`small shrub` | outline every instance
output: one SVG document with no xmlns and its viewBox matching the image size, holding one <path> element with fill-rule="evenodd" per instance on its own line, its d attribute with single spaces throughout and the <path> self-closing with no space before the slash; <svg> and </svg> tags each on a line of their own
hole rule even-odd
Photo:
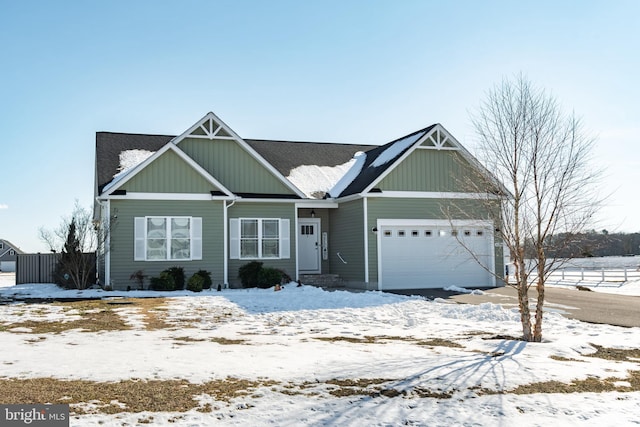
<svg viewBox="0 0 640 427">
<path fill-rule="evenodd" d="M 174 276 L 169 273 L 165 270 L 160 273 L 158 277 L 152 277 L 150 280 L 150 285 L 152 290 L 161 291 L 172 291 L 176 289 Z"/>
<path fill-rule="evenodd" d="M 137 288 L 140 290 L 144 289 L 144 281 L 147 276 L 146 276 L 142 270 L 137 270 L 137 271 L 132 274 L 131 273 L 130 279 L 137 283 Z"/>
<path fill-rule="evenodd" d="M 171 267 L 163 271 L 165 272 L 173 277 L 174 283 L 174 290 L 183 290 L 185 286 L 185 279 L 184 268 L 175 266 L 177 267 Z"/>
<path fill-rule="evenodd" d="M 200 275 L 203 279 L 203 284 L 202 288 L 205 289 L 210 289 L 212 286 L 211 272 L 204 270 L 200 270 L 195 273 L 195 275 Z"/>
<path fill-rule="evenodd" d="M 275 285 L 280 285 L 283 278 L 283 273 L 280 269 L 266 267 L 260 270 L 258 276 L 258 287 L 263 288 L 269 288 Z"/>
<path fill-rule="evenodd" d="M 259 283 L 259 275 L 262 268 L 263 263 L 256 261 L 252 261 L 240 267 L 238 275 L 244 288 L 258 287 Z"/>
<path fill-rule="evenodd" d="M 187 283 L 187 290 L 194 292 L 200 292 L 203 290 L 204 280 L 205 280 L 202 276 L 198 274 L 193 274 L 189 279 Z"/>
</svg>

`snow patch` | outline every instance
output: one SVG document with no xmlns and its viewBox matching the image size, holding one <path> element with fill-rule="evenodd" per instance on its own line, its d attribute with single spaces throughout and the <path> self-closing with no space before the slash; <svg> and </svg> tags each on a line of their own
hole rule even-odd
<svg viewBox="0 0 640 427">
<path fill-rule="evenodd" d="M 423 136 L 425 132 L 424 131 L 411 135 L 398 140 L 392 144 L 380 154 L 370 166 L 371 167 L 376 167 L 381 166 L 393 160 L 401 153 L 417 141 Z"/>
<path fill-rule="evenodd" d="M 362 170 L 367 157 L 366 153 L 362 152 L 356 152 L 351 160 L 346 164 L 349 164 L 349 168 L 339 181 L 329 190 L 329 194 L 333 197 L 338 197 L 356 178 Z"/>
<path fill-rule="evenodd" d="M 129 170 L 133 168 L 144 161 L 156 152 L 146 150 L 136 149 L 122 151 L 119 155 L 119 164 L 118 173 L 113 177 L 115 178 L 121 174 L 125 173 Z"/>
<path fill-rule="evenodd" d="M 335 166 L 302 165 L 291 170 L 287 179 L 308 196 L 312 198 L 318 198 L 318 193 L 327 193 L 345 174 L 349 170 L 355 161 L 353 159 L 345 163 Z"/>
</svg>

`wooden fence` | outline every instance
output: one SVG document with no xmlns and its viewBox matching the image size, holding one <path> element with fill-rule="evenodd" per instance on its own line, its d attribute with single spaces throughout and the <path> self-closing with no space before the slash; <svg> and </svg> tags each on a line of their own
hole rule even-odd
<svg viewBox="0 0 640 427">
<path fill-rule="evenodd" d="M 61 254 L 57 253 L 48 253 L 44 254 L 38 253 L 36 254 L 18 254 L 16 264 L 16 284 L 33 283 L 54 283 L 54 273 Z M 88 257 L 92 257 L 94 274 L 95 274 L 95 253 L 85 253 L 84 255 Z"/>
</svg>

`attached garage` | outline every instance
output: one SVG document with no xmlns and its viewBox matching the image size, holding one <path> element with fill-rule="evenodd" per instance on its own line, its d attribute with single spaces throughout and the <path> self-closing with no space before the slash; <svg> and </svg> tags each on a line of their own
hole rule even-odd
<svg viewBox="0 0 640 427">
<path fill-rule="evenodd" d="M 5 272 L 15 272 L 16 268 L 16 262 L 14 261 L 0 261 L 0 271 Z"/>
<path fill-rule="evenodd" d="M 378 273 L 380 290 L 443 288 L 454 286 L 468 288 L 491 287 L 496 285 L 496 280 L 491 272 L 495 271 L 493 224 L 489 221 L 477 221 L 459 220 L 455 221 L 435 220 L 390 220 L 378 220 Z"/>
</svg>

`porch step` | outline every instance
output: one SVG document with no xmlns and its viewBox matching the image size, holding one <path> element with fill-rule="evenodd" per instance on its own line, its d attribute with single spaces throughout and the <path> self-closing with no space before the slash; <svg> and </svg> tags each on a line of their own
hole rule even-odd
<svg viewBox="0 0 640 427">
<path fill-rule="evenodd" d="M 328 288 L 343 287 L 343 281 L 338 274 L 301 274 L 299 277 L 302 284 L 315 286 L 319 287 Z"/>
</svg>

